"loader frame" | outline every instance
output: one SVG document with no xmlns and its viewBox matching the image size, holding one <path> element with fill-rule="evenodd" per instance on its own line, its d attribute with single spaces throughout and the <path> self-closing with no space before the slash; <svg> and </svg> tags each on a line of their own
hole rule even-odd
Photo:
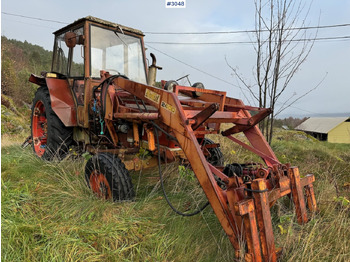
<svg viewBox="0 0 350 262">
<path fill-rule="evenodd" d="M 110 107 L 106 112 L 106 119 L 113 121 L 112 115 L 119 118 L 124 116 L 129 120 L 139 120 L 150 123 L 154 121 L 163 129 L 167 129 L 176 139 L 178 144 L 185 154 L 217 217 L 236 251 L 236 256 L 239 257 L 239 240 L 243 235 L 247 245 L 247 252 L 245 256 L 247 261 L 276 261 L 279 249 L 275 247 L 270 211 L 270 207 L 280 198 L 287 195 L 293 200 L 297 217 L 298 223 L 305 224 L 308 220 L 304 193 L 307 197 L 307 206 L 311 212 L 315 212 L 317 208 L 313 187 L 314 175 L 310 174 L 301 178 L 297 167 L 281 164 L 278 160 L 258 128 L 257 124 L 270 113 L 269 109 L 258 108 L 244 105 L 242 101 L 237 99 L 226 97 L 226 93 L 212 90 L 200 90 L 192 87 L 176 86 L 174 92 L 170 92 L 153 87 L 132 82 L 120 77 L 113 80 L 113 86 L 126 91 L 156 109 L 148 112 L 132 112 L 125 116 L 124 108 L 116 108 Z M 198 135 L 210 134 L 220 134 L 261 157 L 265 163 L 267 167 L 255 170 L 254 180 L 245 183 L 237 176 L 229 177 L 223 173 L 223 168 L 214 166 L 208 163 L 202 149 L 197 140 Z M 201 92 L 202 96 L 196 99 L 178 96 L 182 93 L 189 94 L 196 92 Z M 245 143 L 233 136 L 233 134 L 243 132 L 250 144 Z M 234 123 L 233 127 L 220 132 L 220 123 Z M 197 131 L 199 126 L 212 124 L 213 128 Z M 227 185 L 225 190 L 217 184 L 217 177 Z M 115 101 L 119 97 L 114 93 L 110 91 L 110 101 Z M 255 111 L 255 115 L 251 116 L 250 111 Z"/>
</svg>

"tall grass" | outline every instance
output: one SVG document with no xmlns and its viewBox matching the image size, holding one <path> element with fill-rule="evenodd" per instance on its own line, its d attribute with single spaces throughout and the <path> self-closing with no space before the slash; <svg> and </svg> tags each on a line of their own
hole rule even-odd
<svg viewBox="0 0 350 262">
<path fill-rule="evenodd" d="M 146 173 L 141 182 L 137 200 L 132 202 L 115 203 L 98 199 L 88 190 L 84 180 L 84 160 L 69 158 L 59 163 L 44 162 L 33 156 L 29 149 L 21 150 L 17 145 L 2 147 L 2 260 L 7 261 L 180 261 L 194 261 L 198 259 L 204 261 L 214 261 L 217 253 L 217 242 L 226 242 L 225 252 L 230 254 L 231 248 L 210 208 L 203 215 L 192 218 L 183 218 L 175 215 L 168 207 L 164 200 L 154 173 Z M 137 174 L 133 174 L 136 181 Z M 209 245 L 203 244 L 210 241 Z"/>
<path fill-rule="evenodd" d="M 1 211 L 2 221 L 1 233 L 2 261 L 233 261 L 235 252 L 210 207 L 206 209 L 199 215 L 192 217 L 180 217 L 170 210 L 164 199 L 160 186 L 157 169 L 132 174 L 137 196 L 136 201 L 130 202 L 114 203 L 97 199 L 88 189 L 84 180 L 84 159 L 69 157 L 59 163 L 44 162 L 33 156 L 30 149 L 23 150 L 16 144 L 12 145 L 8 143 L 2 149 Z M 334 145 L 300 137 L 299 133 L 283 133 L 278 134 L 273 144 L 274 149 L 281 162 L 290 162 L 300 167 L 301 174 L 314 173 L 316 177 L 315 187 L 319 213 L 312 217 L 308 224 L 301 226 L 296 223 L 293 207 L 288 198 L 281 199 L 272 209 L 272 215 L 276 245 L 283 248 L 281 261 L 350 261 L 350 205 L 345 201 L 350 199 L 350 163 L 350 147 L 346 145 Z M 173 170 L 163 167 L 167 191 L 171 200 L 181 209 L 188 200 L 188 194 L 197 193 L 200 199 L 200 190 L 194 181 L 178 174 L 178 166 L 172 166 Z M 239 162 L 258 161 L 256 157 L 235 145 L 220 139 L 226 162 Z M 187 188 L 187 181 L 193 186 Z"/>
<path fill-rule="evenodd" d="M 83 161 L 67 159 L 58 164 L 41 161 L 30 154 L 29 150 L 21 151 L 13 147 L 2 149 L 6 156 L 2 158 L 2 260 L 8 261 L 127 261 L 160 259 L 162 254 L 167 251 L 167 240 L 163 241 L 158 247 L 151 243 L 159 240 L 157 236 L 160 232 L 160 228 L 157 223 L 150 223 L 148 218 L 139 216 L 134 209 L 135 203 L 129 202 L 117 204 L 97 199 L 88 191 L 83 178 Z"/>
</svg>

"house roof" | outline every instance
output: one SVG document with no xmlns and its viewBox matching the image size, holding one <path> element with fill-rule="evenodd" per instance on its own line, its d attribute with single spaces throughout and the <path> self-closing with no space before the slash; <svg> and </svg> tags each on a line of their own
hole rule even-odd
<svg viewBox="0 0 350 262">
<path fill-rule="evenodd" d="M 306 120 L 295 128 L 297 130 L 313 132 L 318 133 L 322 133 L 326 134 L 328 133 L 334 128 L 343 122 L 344 122 L 349 119 L 350 119 L 349 117 L 313 117 Z"/>
</svg>

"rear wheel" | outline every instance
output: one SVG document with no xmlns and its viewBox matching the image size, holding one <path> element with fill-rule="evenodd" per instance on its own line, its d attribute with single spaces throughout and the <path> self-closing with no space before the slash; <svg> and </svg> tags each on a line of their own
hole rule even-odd
<svg viewBox="0 0 350 262">
<path fill-rule="evenodd" d="M 132 183 L 131 178 L 128 171 L 125 166 L 118 157 L 112 154 L 105 153 L 101 153 L 96 155 L 89 159 L 85 167 L 85 178 L 88 185 L 91 189 L 99 198 L 108 199 L 113 199 L 113 201 L 132 200 L 135 195 Z"/>
<path fill-rule="evenodd" d="M 62 159 L 66 154 L 73 141 L 72 134 L 72 128 L 65 126 L 57 116 L 53 110 L 52 110 L 50 97 L 48 88 L 44 86 L 38 88 L 33 101 L 31 120 L 31 127 L 32 145 L 34 153 L 39 157 L 46 160 L 51 160 L 55 158 Z"/>
<path fill-rule="evenodd" d="M 223 166 L 224 162 L 223 154 L 220 148 L 218 147 L 209 147 L 207 148 L 209 155 L 208 155 L 205 156 L 208 162 L 214 166 Z M 211 145 L 215 144 L 212 140 L 207 138 L 203 138 L 203 139 L 199 141 L 202 146 L 203 147 L 207 145 Z"/>
</svg>

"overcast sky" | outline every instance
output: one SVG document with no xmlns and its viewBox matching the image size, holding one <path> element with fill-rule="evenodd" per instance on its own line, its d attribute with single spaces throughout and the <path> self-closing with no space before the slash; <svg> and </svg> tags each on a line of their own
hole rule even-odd
<svg viewBox="0 0 350 262">
<path fill-rule="evenodd" d="M 28 42 L 39 45 L 48 50 L 52 50 L 53 42 L 52 32 L 64 26 L 63 24 L 9 15 L 14 14 L 70 23 L 82 17 L 90 15 L 138 29 L 144 32 L 196 32 L 249 30 L 254 29 L 254 1 L 194 0 L 187 0 L 185 9 L 173 9 L 165 8 L 165 0 L 107 0 L 103 1 L 79 0 L 70 1 L 64 0 L 57 1 L 47 0 L 2 0 L 1 7 L 1 34 L 9 38 Z M 227 91 L 229 96 L 242 99 L 245 103 L 254 105 L 255 101 L 249 96 L 248 92 L 237 87 L 237 80 L 232 76 L 232 72 L 226 63 L 225 58 L 232 67 L 238 68 L 246 80 L 254 85 L 254 79 L 252 71 L 255 64 L 255 56 L 253 44 L 199 45 L 170 45 L 158 44 L 149 42 L 207 42 L 250 41 L 253 36 L 246 33 L 236 34 L 194 35 L 158 35 L 145 33 L 145 43 L 148 44 L 147 57 L 151 51 L 156 55 L 158 65 L 164 68 L 158 72 L 157 80 L 173 80 L 188 74 L 191 82 L 203 82 L 207 89 L 213 89 Z M 284 111 L 282 116 L 307 116 L 315 114 L 338 113 L 350 112 L 350 39 L 316 41 L 310 55 L 297 74 L 280 100 L 280 105 L 291 97 L 296 98 L 318 85 L 324 77 L 323 81 L 316 89 Z M 324 1 L 319 0 L 312 3 L 312 7 L 305 22 L 306 26 L 350 24 L 350 0 L 342 0 Z M 317 38 L 350 36 L 350 26 L 320 29 L 317 34 Z M 315 31 L 309 30 L 307 32 L 315 35 Z M 302 24 L 295 24 L 296 28 Z"/>
</svg>

